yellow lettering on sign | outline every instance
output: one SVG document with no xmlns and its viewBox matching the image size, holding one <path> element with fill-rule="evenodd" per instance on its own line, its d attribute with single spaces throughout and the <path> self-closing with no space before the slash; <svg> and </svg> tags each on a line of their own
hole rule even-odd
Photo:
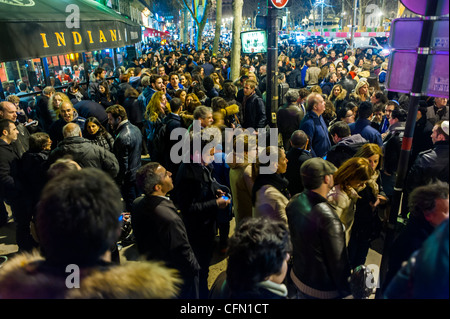
<svg viewBox="0 0 450 319">
<path fill-rule="evenodd" d="M 72 31 L 74 42 L 75 45 L 77 45 L 81 44 L 82 40 L 82 38 L 80 34 L 81 33 L 75 32 L 77 31 Z"/>
<path fill-rule="evenodd" d="M 43 43 L 43 47 L 46 48 L 48 48 L 49 47 L 47 42 L 46 35 L 45 33 L 40 33 Z"/>
<path fill-rule="evenodd" d="M 91 31 L 87 31 L 89 37 L 89 41 L 91 41 L 88 43 L 94 43 L 92 38 Z"/>
<path fill-rule="evenodd" d="M 117 41 L 117 30 L 110 30 L 111 36 L 111 41 Z"/>
<path fill-rule="evenodd" d="M 62 32 L 55 32 L 56 38 L 57 38 L 58 46 L 62 46 L 60 45 L 66 46 L 64 35 L 64 33 Z"/>
<path fill-rule="evenodd" d="M 100 35 L 100 40 L 98 41 L 103 42 L 107 42 L 107 41 L 102 31 L 100 30 L 99 29 Z"/>
</svg>

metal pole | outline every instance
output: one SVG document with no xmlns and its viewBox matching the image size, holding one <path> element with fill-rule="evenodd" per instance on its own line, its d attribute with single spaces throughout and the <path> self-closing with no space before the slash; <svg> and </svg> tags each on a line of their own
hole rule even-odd
<svg viewBox="0 0 450 319">
<path fill-rule="evenodd" d="M 268 11 L 267 28 L 268 32 L 267 36 L 268 40 L 267 57 L 267 77 L 266 106 L 266 115 L 268 124 L 272 127 L 276 127 L 276 113 L 278 109 L 278 82 L 277 78 L 278 74 L 278 66 L 277 59 L 278 53 L 277 40 L 278 36 L 277 13 L 277 9 L 272 4 L 270 0 L 268 0 Z"/>
<path fill-rule="evenodd" d="M 419 101 L 422 94 L 422 89 L 429 52 L 430 50 L 418 50 L 417 63 L 414 72 L 413 81 L 408 108 L 408 112 L 402 145 L 398 164 L 397 175 L 386 234 L 380 268 L 380 276 L 379 280 L 382 288 L 385 288 L 383 281 L 387 272 L 387 268 L 389 259 L 390 246 L 394 240 L 397 226 L 397 220 L 401 207 L 404 183 L 407 173 L 408 165 L 414 132 Z M 433 27 L 433 20 L 429 19 L 424 19 L 423 27 L 419 44 L 419 48 L 429 48 L 431 43 Z M 428 0 L 425 16 L 435 16 L 437 13 L 437 0 Z M 375 297 L 382 298 L 383 289 L 378 289 Z"/>
<path fill-rule="evenodd" d="M 322 1 L 321 6 L 321 33 L 322 37 L 324 35 L 323 28 L 323 10 L 324 4 Z"/>
<path fill-rule="evenodd" d="M 353 4 L 354 12 L 352 24 L 351 31 L 351 45 L 354 50 L 354 36 L 356 24 L 356 16 L 357 4 L 357 0 L 354 0 L 354 6 Z"/>
</svg>

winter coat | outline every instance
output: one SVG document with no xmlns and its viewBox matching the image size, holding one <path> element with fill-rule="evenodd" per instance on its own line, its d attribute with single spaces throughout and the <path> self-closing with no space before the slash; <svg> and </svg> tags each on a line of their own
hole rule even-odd
<svg viewBox="0 0 450 319">
<path fill-rule="evenodd" d="M 288 188 L 289 192 L 292 196 L 296 194 L 301 193 L 304 189 L 300 173 L 300 168 L 303 163 L 308 159 L 312 158 L 311 152 L 302 149 L 292 148 L 286 153 L 286 157 L 288 160 L 287 169 L 285 174 L 285 178 L 289 181 Z"/>
<path fill-rule="evenodd" d="M 102 147 L 111 152 L 112 152 L 113 148 L 114 140 L 110 133 L 106 132 L 104 133 L 106 134 L 100 134 L 98 131 L 97 134 L 93 135 L 87 134 L 86 133 L 84 137 L 90 141 L 91 143 Z"/>
<path fill-rule="evenodd" d="M 80 276 L 79 289 L 67 288 L 68 277 L 71 273 L 66 271 L 66 265 L 59 267 L 48 263 L 37 253 L 31 254 L 21 253 L 5 263 L 0 274 L 0 299 L 161 299 L 176 298 L 179 288 L 177 287 L 180 283 L 175 270 L 167 268 L 159 263 L 155 262 L 133 262 L 129 261 L 119 265 L 115 265 L 99 261 L 98 265 L 87 268 L 80 268 Z"/>
<path fill-rule="evenodd" d="M 66 122 L 63 118 L 59 118 L 56 122 L 52 123 L 50 127 L 49 135 L 53 143 L 52 144 L 52 149 L 56 148 L 56 147 L 60 142 L 64 140 L 63 131 L 62 133 L 63 127 L 69 122 Z M 84 117 L 79 116 L 77 112 L 75 110 L 74 113 L 74 118 L 71 122 L 79 125 L 82 132 L 85 128 L 85 124 L 86 120 Z"/>
<path fill-rule="evenodd" d="M 346 245 L 348 245 L 354 220 L 355 213 L 356 209 L 356 203 L 359 198 L 359 196 L 355 189 L 350 187 L 350 196 L 342 190 L 340 185 L 336 185 L 328 194 L 327 199 L 330 204 L 333 205 L 345 229 Z"/>
<path fill-rule="evenodd" d="M 216 200 L 216 191 L 220 188 L 218 184 L 211 176 L 212 165 L 203 165 L 195 163 L 182 163 L 177 173 L 173 192 L 174 200 L 181 212 L 184 221 L 191 245 L 193 245 L 193 241 L 196 243 L 208 241 L 212 240 L 216 234 L 216 219 L 218 208 Z"/>
<path fill-rule="evenodd" d="M 304 118 L 302 120 L 300 126 L 300 130 L 303 130 L 308 136 L 310 140 L 310 144 L 312 150 L 316 156 L 321 157 L 325 156 L 331 147 L 331 142 L 329 138 L 328 128 L 322 116 L 318 116 L 314 111 L 308 111 Z"/>
<path fill-rule="evenodd" d="M 348 259 L 343 226 L 333 207 L 328 203 L 327 199 L 312 191 L 307 190 L 292 197 L 286 208 L 286 213 L 288 220 L 292 245 L 292 268 L 291 277 L 298 288 L 304 293 L 317 298 L 341 298 L 350 295 L 348 279 L 350 275 L 350 267 Z"/>
<path fill-rule="evenodd" d="M 253 209 L 252 204 L 252 190 L 254 182 L 252 178 L 252 167 L 251 163 L 239 163 L 235 160 L 229 163 L 230 169 L 229 175 L 231 194 L 232 194 L 234 211 L 235 218 L 236 224 L 240 224 L 243 219 L 252 217 L 252 213 Z"/>
<path fill-rule="evenodd" d="M 335 145 L 331 147 L 326 156 L 326 160 L 331 162 L 338 168 L 347 160 L 354 156 L 361 146 L 369 142 L 359 134 L 355 134 L 344 138 Z"/>
<path fill-rule="evenodd" d="M 264 128 L 266 124 L 266 111 L 264 101 L 255 93 L 249 97 L 245 97 L 242 104 L 243 110 L 243 115 L 242 128 L 253 128 L 256 130 L 259 128 Z"/>
<path fill-rule="evenodd" d="M 408 194 L 416 187 L 425 185 L 437 179 L 447 183 L 449 182 L 449 141 L 441 141 L 435 143 L 434 148 L 420 153 L 408 173 L 405 184 L 405 189 Z"/>
<path fill-rule="evenodd" d="M 348 94 L 346 89 L 342 89 L 339 95 L 337 96 L 334 95 L 332 91 L 331 92 L 332 97 L 328 99 L 334 104 L 337 113 L 342 107 L 344 107 L 347 102 L 347 96 Z"/>
<path fill-rule="evenodd" d="M 303 111 L 297 103 L 293 103 L 285 107 L 280 108 L 277 113 L 277 124 L 279 132 L 282 136 L 283 141 L 283 145 L 285 149 L 289 149 L 290 145 L 289 141 L 291 136 L 293 132 L 299 129 L 301 121 L 305 115 Z"/>
<path fill-rule="evenodd" d="M 311 86 L 318 85 L 319 79 L 319 75 L 321 71 L 322 70 L 318 67 L 316 66 L 312 66 L 307 69 L 305 77 L 305 81 L 308 86 Z"/>
<path fill-rule="evenodd" d="M 59 158 L 63 157 L 65 155 L 71 155 L 74 161 L 78 163 L 83 168 L 88 167 L 92 167 L 100 169 L 106 172 L 113 178 L 117 176 L 119 169 L 119 164 L 114 154 L 107 150 L 103 147 L 93 144 L 88 140 L 82 137 L 67 137 L 51 152 L 48 161 L 49 165 L 55 162 Z"/>
<path fill-rule="evenodd" d="M 371 126 L 371 121 L 367 119 L 358 119 L 356 122 L 349 124 L 350 129 L 352 135 L 359 134 L 371 143 L 374 143 L 382 147 L 383 143 L 382 140 L 381 133 Z"/>
<path fill-rule="evenodd" d="M 119 126 L 114 133 L 115 138 L 113 147 L 113 151 L 119 163 L 119 172 L 115 180 L 121 185 L 126 182 L 134 182 L 136 179 L 136 172 L 141 166 L 142 135 L 141 131 L 127 120 L 125 120 L 119 124 Z"/>
<path fill-rule="evenodd" d="M 4 140 L 0 140 L 0 198 L 8 200 L 16 199 L 17 197 L 19 188 L 16 184 L 16 177 L 18 173 L 19 169 L 19 157 L 15 151 L 11 144 L 7 144 Z"/>
<path fill-rule="evenodd" d="M 183 297 L 198 298 L 193 292 L 198 284 L 198 278 L 196 284 L 194 278 L 198 277 L 198 272 L 200 267 L 189 242 L 184 224 L 173 203 L 169 199 L 159 196 L 142 196 L 134 201 L 131 213 L 131 222 L 138 250 L 140 254 L 146 256 L 147 260 L 157 260 L 164 261 L 168 267 L 176 269 L 179 271 L 185 283 L 185 289 L 191 293 Z"/>
</svg>

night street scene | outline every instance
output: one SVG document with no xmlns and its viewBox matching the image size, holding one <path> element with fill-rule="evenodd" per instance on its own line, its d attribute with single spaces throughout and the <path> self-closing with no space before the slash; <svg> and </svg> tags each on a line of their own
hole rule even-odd
<svg viewBox="0 0 450 319">
<path fill-rule="evenodd" d="M 384 304 L 389 300 L 449 300 L 449 0 L 0 0 L 0 303 L 5 310 L 14 300 L 80 300 L 79 310 L 87 299 L 114 299 L 116 303 L 107 305 L 113 316 L 129 315 L 130 307 L 152 310 L 169 318 L 233 317 L 270 318 L 306 308 L 317 311 L 316 299 L 331 299 L 338 308 L 346 304 L 338 299 L 369 300 L 365 312 L 386 315 Z M 413 312 L 420 304 L 407 303 L 407 310 Z M 48 303 L 31 304 L 48 310 Z M 144 302 L 122 303 L 133 298 Z M 322 307 L 332 315 L 334 307 Z"/>
</svg>

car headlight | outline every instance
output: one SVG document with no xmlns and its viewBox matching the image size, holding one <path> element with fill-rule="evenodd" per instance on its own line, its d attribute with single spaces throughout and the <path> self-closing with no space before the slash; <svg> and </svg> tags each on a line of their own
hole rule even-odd
<svg viewBox="0 0 450 319">
<path fill-rule="evenodd" d="M 384 56 L 385 54 L 385 56 L 390 54 L 390 49 L 384 49 L 381 51 Z"/>
</svg>

